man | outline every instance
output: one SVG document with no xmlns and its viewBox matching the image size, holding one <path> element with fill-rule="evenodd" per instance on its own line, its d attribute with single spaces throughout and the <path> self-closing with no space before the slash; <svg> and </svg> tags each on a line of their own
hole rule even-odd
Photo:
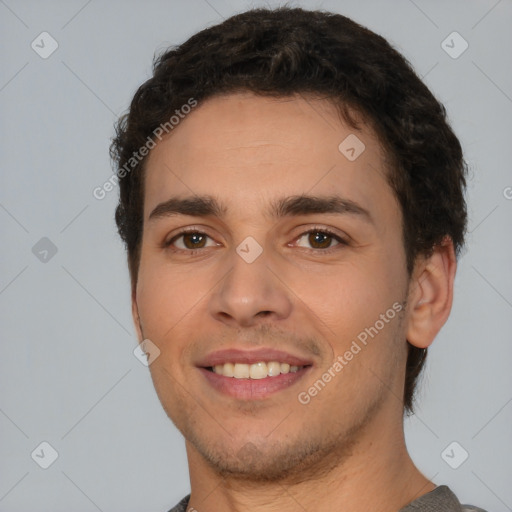
<svg viewBox="0 0 512 512">
<path fill-rule="evenodd" d="M 133 318 L 143 350 L 147 352 L 153 382 L 164 409 L 185 438 L 192 491 L 173 511 L 349 511 L 481 510 L 462 505 L 447 486 L 437 487 L 418 470 L 407 453 L 403 432 L 403 414 L 412 412 L 415 385 L 431 343 L 450 314 L 457 255 L 463 243 L 466 224 L 464 193 L 466 169 L 459 142 L 445 120 L 445 111 L 404 60 L 384 39 L 340 15 L 285 8 L 245 12 L 199 33 L 158 58 L 153 77 L 138 89 L 127 115 L 120 120 L 111 152 L 119 168 L 120 200 L 115 219 L 127 249 L 132 288 Z"/>
</svg>

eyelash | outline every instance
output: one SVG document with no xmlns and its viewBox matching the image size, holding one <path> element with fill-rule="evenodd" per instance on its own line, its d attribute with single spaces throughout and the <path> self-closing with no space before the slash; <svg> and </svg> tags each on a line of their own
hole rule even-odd
<svg viewBox="0 0 512 512">
<path fill-rule="evenodd" d="M 345 246 L 349 245 L 348 240 L 335 233 L 330 229 L 322 227 L 315 227 L 303 232 L 293 240 L 297 241 L 305 235 L 313 233 L 318 233 L 325 234 L 332 238 L 338 242 L 335 246 L 324 249 L 314 248 L 310 248 L 300 247 L 307 251 L 324 253 L 329 254 L 341 246 Z M 211 239 L 209 235 L 198 229 L 191 227 L 193 228 L 185 228 L 172 237 L 170 240 L 164 242 L 163 247 L 171 250 L 177 253 L 185 253 L 189 255 L 194 255 L 199 252 L 206 248 L 192 249 L 188 249 L 172 248 L 172 244 L 178 239 L 184 235 L 189 234 L 194 234 L 203 235 Z"/>
</svg>

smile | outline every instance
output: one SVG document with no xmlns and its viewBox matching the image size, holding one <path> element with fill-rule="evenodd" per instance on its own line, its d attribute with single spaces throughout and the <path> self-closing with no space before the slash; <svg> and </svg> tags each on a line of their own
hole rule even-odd
<svg viewBox="0 0 512 512">
<path fill-rule="evenodd" d="M 286 351 L 267 348 L 262 348 L 250 350 L 243 350 L 236 348 L 214 351 L 196 362 L 196 366 L 204 377 L 209 387 L 222 394 L 242 401 L 255 400 L 262 400 L 277 392 L 289 388 L 313 369 L 313 361 L 309 358 Z"/>
<path fill-rule="evenodd" d="M 262 361 L 253 364 L 235 363 L 227 363 L 216 365 L 210 370 L 219 375 L 226 377 L 231 377 L 237 379 L 253 379 L 257 380 L 269 377 L 276 377 L 282 374 L 295 373 L 305 366 L 291 366 L 287 363 L 282 363 L 275 361 L 266 362 Z"/>
</svg>

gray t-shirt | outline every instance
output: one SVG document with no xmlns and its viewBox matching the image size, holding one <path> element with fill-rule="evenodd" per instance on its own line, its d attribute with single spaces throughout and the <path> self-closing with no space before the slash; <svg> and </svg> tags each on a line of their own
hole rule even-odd
<svg viewBox="0 0 512 512">
<path fill-rule="evenodd" d="M 432 491 L 420 497 L 402 508 L 399 512 L 487 512 L 482 509 L 471 505 L 461 505 L 454 493 L 446 485 L 441 485 Z M 190 495 L 183 499 L 173 508 L 168 512 L 187 512 L 187 508 Z"/>
</svg>

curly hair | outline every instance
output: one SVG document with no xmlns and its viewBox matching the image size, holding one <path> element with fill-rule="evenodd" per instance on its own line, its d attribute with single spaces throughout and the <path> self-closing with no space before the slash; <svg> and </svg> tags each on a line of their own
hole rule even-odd
<svg viewBox="0 0 512 512">
<path fill-rule="evenodd" d="M 350 126 L 358 127 L 352 113 L 356 112 L 376 133 L 386 154 L 389 182 L 401 207 L 403 239 L 409 277 L 419 255 L 429 255 L 447 236 L 451 238 L 458 256 L 464 243 L 467 215 L 464 196 L 467 169 L 459 141 L 448 124 L 445 109 L 416 74 L 407 60 L 382 37 L 342 15 L 321 11 L 310 11 L 299 8 L 281 7 L 276 9 L 255 9 L 233 16 L 221 23 L 198 32 L 182 44 L 171 48 L 154 60 L 153 76 L 136 90 L 128 112 L 119 119 L 111 148 L 111 156 L 118 169 L 120 196 L 115 216 L 119 233 L 126 246 L 132 287 L 137 283 L 143 225 L 144 169 L 145 157 L 133 162 L 133 158 L 161 125 L 192 98 L 199 104 L 216 95 L 245 91 L 265 96 L 284 97 L 296 94 L 310 94 L 330 100 Z M 409 344 L 404 395 L 404 411 L 412 413 L 416 385 L 428 352 Z M 128 161 L 133 168 L 126 173 Z"/>
</svg>

